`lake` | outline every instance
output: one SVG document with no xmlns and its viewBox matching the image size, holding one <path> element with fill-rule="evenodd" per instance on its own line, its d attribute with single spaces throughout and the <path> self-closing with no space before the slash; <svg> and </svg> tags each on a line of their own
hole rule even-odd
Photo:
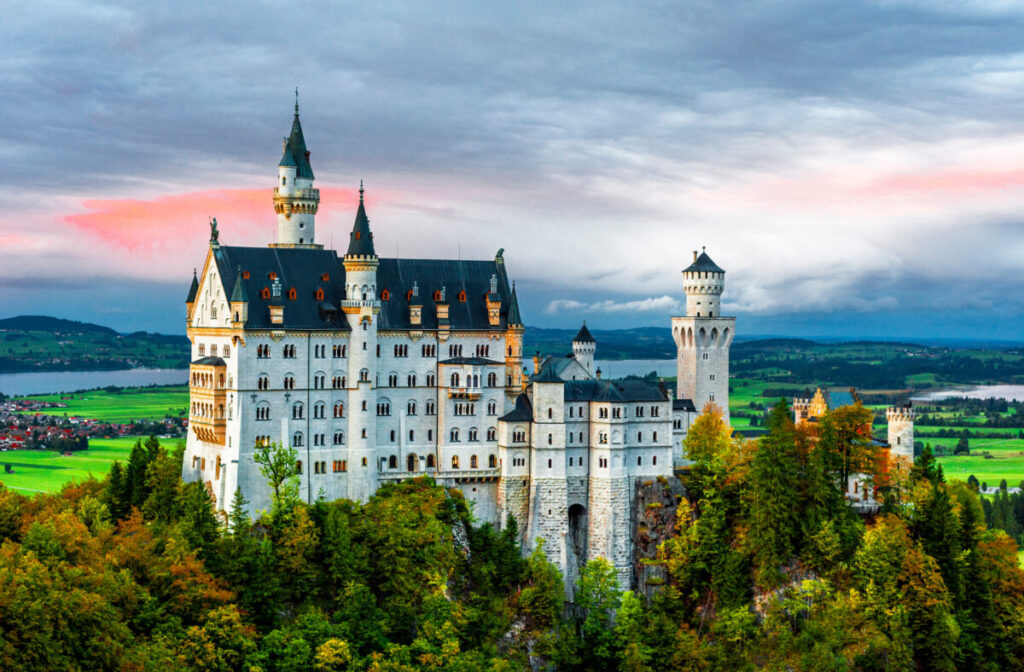
<svg viewBox="0 0 1024 672">
<path fill-rule="evenodd" d="M 602 378 L 621 378 L 629 375 L 644 376 L 654 370 L 659 377 L 673 377 L 677 375 L 676 363 L 674 359 L 635 359 L 631 360 L 595 360 L 595 368 L 601 368 Z"/>
<path fill-rule="evenodd" d="M 91 389 L 108 386 L 135 387 L 154 385 L 182 385 L 188 382 L 188 369 L 164 369 L 136 368 L 138 369 L 103 371 L 42 372 L 9 373 L 0 374 L 0 392 L 10 396 L 67 392 L 83 389 Z"/>
<path fill-rule="evenodd" d="M 1011 401 L 1024 401 L 1024 385 L 1017 385 L 1001 384 L 999 385 L 971 386 L 931 390 L 916 394 L 912 397 L 913 401 L 925 402 L 953 397 L 965 397 L 975 399 L 1002 398 Z"/>
</svg>

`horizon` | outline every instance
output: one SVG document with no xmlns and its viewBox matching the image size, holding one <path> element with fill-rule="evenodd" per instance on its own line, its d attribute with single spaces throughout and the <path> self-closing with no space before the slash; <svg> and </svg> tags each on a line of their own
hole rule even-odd
<svg viewBox="0 0 1024 672">
<path fill-rule="evenodd" d="M 320 244 L 343 245 L 354 218 L 358 184 L 365 177 L 367 207 L 380 255 L 487 259 L 502 247 L 530 326 L 570 328 L 585 319 L 596 328 L 659 326 L 683 306 L 681 271 L 702 246 L 727 273 L 723 307 L 739 319 L 741 332 L 828 338 L 956 339 L 1024 342 L 1024 298 L 1020 281 L 1024 247 L 1024 95 L 1024 9 L 997 3 L 820 6 L 788 1 L 721 14 L 713 2 L 689 6 L 488 7 L 459 2 L 438 13 L 415 5 L 346 7 L 344 21 L 320 20 L 305 6 L 283 16 L 267 5 L 195 5 L 186 22 L 158 7 L 74 2 L 60 10 L 35 5 L 13 16 L 3 32 L 9 50 L 0 78 L 7 93 L 0 147 L 9 162 L 30 156 L 0 182 L 0 281 L 6 285 L 0 312 L 13 315 L 42 311 L 107 324 L 120 331 L 182 332 L 190 271 L 205 260 L 208 217 L 217 216 L 224 245 L 261 246 L 274 241 L 275 217 L 271 200 L 282 136 L 289 131 L 295 86 L 321 204 L 317 222 Z M 296 67 L 279 67 L 277 45 L 305 34 Z"/>
</svg>

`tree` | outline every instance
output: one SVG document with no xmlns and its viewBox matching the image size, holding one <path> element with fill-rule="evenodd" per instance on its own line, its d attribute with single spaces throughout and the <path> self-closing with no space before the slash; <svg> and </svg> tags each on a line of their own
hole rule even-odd
<svg viewBox="0 0 1024 672">
<path fill-rule="evenodd" d="M 289 446 L 272 443 L 256 446 L 253 456 L 253 461 L 260 465 L 260 472 L 267 480 L 273 493 L 271 517 L 276 518 L 289 515 L 299 501 L 298 491 L 299 484 L 297 458 L 298 454 L 296 450 Z"/>
<path fill-rule="evenodd" d="M 613 666 L 617 651 L 617 645 L 613 623 L 614 614 L 619 607 L 621 599 L 615 568 L 607 559 L 599 557 L 588 561 L 581 571 L 575 594 L 575 604 L 585 615 L 579 627 L 579 636 L 581 641 L 584 669 L 607 669 Z"/>
<path fill-rule="evenodd" d="M 617 645 L 621 652 L 620 672 L 648 672 L 652 669 L 649 665 L 653 654 L 652 648 L 645 643 L 643 636 L 644 603 L 633 591 L 626 591 L 622 594 L 620 607 L 616 616 L 615 631 Z"/>
<path fill-rule="evenodd" d="M 953 453 L 955 455 L 970 455 L 969 441 L 967 436 L 961 436 L 957 443 Z"/>
<path fill-rule="evenodd" d="M 783 581 L 782 568 L 794 555 L 800 522 L 797 492 L 794 486 L 798 478 L 795 431 L 788 405 L 783 398 L 775 407 L 771 416 L 769 433 L 760 440 L 752 463 L 751 476 L 753 485 L 750 503 L 750 540 L 757 569 L 757 582 L 770 589 Z"/>
</svg>

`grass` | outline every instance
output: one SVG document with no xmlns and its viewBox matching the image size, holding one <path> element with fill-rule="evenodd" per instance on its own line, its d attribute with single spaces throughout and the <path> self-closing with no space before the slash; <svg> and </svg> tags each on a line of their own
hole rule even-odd
<svg viewBox="0 0 1024 672">
<path fill-rule="evenodd" d="M 131 448 L 140 437 L 126 437 L 107 439 L 92 439 L 88 450 L 75 452 L 67 458 L 53 451 L 18 450 L 0 452 L 0 463 L 14 465 L 13 474 L 0 473 L 0 483 L 11 489 L 27 494 L 38 492 L 56 492 L 69 482 L 87 480 L 90 476 L 100 479 L 105 477 L 114 461 L 118 460 L 126 465 Z"/>
<path fill-rule="evenodd" d="M 35 400 L 67 403 L 67 408 L 51 409 L 47 411 L 56 415 L 74 415 L 91 418 L 104 422 L 128 423 L 134 420 L 160 420 L 167 416 L 178 417 L 184 412 L 188 405 L 188 386 L 168 386 L 147 388 L 127 388 L 119 392 L 109 392 L 105 390 L 96 390 L 74 395 L 74 399 L 61 399 L 62 395 L 43 395 L 26 397 Z"/>
</svg>

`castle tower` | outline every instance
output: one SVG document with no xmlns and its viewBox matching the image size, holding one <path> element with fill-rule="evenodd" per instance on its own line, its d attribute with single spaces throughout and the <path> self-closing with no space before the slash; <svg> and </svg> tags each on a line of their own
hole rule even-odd
<svg viewBox="0 0 1024 672">
<path fill-rule="evenodd" d="M 887 408 L 888 440 L 890 447 L 890 459 L 898 457 L 908 459 L 912 464 L 914 457 L 914 420 L 916 412 L 909 401 L 904 405 Z"/>
<path fill-rule="evenodd" d="M 377 334 L 377 317 L 381 308 L 377 295 L 377 270 L 379 261 L 375 251 L 363 200 L 364 189 L 360 185 L 360 200 L 348 248 L 343 260 L 346 273 L 345 299 L 340 304 L 351 328 L 348 365 L 349 408 L 345 410 L 348 417 L 348 499 L 365 502 L 377 489 L 378 471 L 376 448 L 376 394 L 375 389 Z"/>
<path fill-rule="evenodd" d="M 315 217 L 320 200 L 319 190 L 312 187 L 314 177 L 309 160 L 310 153 L 306 148 L 299 117 L 298 101 L 296 92 L 295 114 L 290 135 L 284 139 L 283 155 L 279 165 L 278 183 L 274 190 L 274 208 L 278 218 L 276 243 L 271 246 L 284 247 L 321 248 L 315 242 Z"/>
<path fill-rule="evenodd" d="M 576 360 L 586 369 L 587 373 L 593 376 L 594 372 L 593 362 L 596 349 L 596 341 L 591 334 L 584 323 L 572 342 L 573 353 Z"/>
<path fill-rule="evenodd" d="M 721 316 L 721 295 L 724 290 L 724 270 L 717 266 L 705 252 L 698 254 L 695 250 L 693 263 L 683 271 L 686 300 L 686 316 L 672 318 L 672 333 L 677 346 L 677 399 L 691 399 L 699 412 L 708 403 L 714 403 L 721 408 L 725 421 L 729 420 L 728 398 L 729 382 L 729 348 L 734 336 L 735 318 Z"/>
<path fill-rule="evenodd" d="M 566 546 L 569 527 L 565 459 L 564 383 L 549 366 L 533 377 L 530 387 L 533 431 L 530 437 L 531 450 L 530 469 L 530 501 L 531 507 L 528 534 L 529 549 L 535 548 L 537 538 L 545 538 L 545 551 L 550 561 L 564 571 L 569 569 Z"/>
</svg>

